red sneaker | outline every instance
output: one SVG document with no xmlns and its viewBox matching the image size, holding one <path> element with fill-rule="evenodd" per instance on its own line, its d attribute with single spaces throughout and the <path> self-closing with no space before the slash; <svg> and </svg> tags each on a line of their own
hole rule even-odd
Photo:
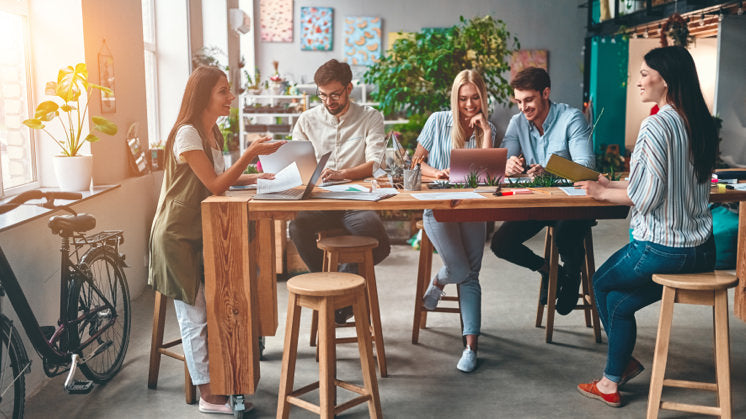
<svg viewBox="0 0 746 419">
<path fill-rule="evenodd" d="M 620 393 L 617 390 L 615 393 L 607 394 L 603 393 L 598 390 L 597 385 L 598 380 L 595 380 L 590 383 L 584 383 L 577 386 L 578 391 L 583 395 L 589 398 L 597 399 L 612 407 L 618 407 L 622 406 Z"/>
</svg>

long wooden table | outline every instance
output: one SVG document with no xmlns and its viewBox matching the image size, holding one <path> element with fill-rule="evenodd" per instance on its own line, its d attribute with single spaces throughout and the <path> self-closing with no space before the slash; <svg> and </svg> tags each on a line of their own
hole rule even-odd
<svg viewBox="0 0 746 419">
<path fill-rule="evenodd" d="M 393 197 L 378 202 L 316 199 L 297 201 L 266 201 L 252 200 L 253 192 L 232 193 L 228 196 L 213 196 L 202 202 L 202 218 L 205 268 L 205 294 L 207 309 L 211 386 L 215 394 L 253 394 L 260 378 L 258 340 L 259 336 L 271 336 L 276 333 L 278 322 L 275 271 L 274 221 L 292 219 L 297 211 L 316 210 L 414 210 L 433 209 L 436 219 L 443 221 L 474 221 L 542 219 L 617 219 L 626 217 L 629 207 L 600 202 L 586 196 L 568 196 L 554 187 L 547 192 L 496 197 L 491 194 L 482 194 L 486 199 L 417 200 L 406 190 Z M 712 189 L 711 202 L 746 201 L 746 192 L 729 191 L 725 192 Z M 743 222 L 739 228 L 739 251 L 738 272 L 740 278 L 746 278 L 746 257 L 741 257 L 741 250 L 746 244 L 746 228 Z M 746 321 L 746 294 L 742 280 L 737 291 L 736 312 Z M 746 220 L 746 210 L 741 206 L 740 220 Z"/>
</svg>

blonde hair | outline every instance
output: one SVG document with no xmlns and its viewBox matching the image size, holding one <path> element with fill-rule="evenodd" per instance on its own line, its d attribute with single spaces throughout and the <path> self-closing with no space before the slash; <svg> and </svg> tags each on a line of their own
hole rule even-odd
<svg viewBox="0 0 746 419">
<path fill-rule="evenodd" d="M 454 80 L 451 91 L 451 110 L 453 114 L 453 124 L 451 133 L 452 143 L 452 148 L 463 148 L 467 140 L 465 131 L 461 124 L 458 97 L 461 86 L 468 84 L 473 84 L 477 89 L 481 105 L 481 111 L 487 119 L 488 108 L 487 101 L 487 95 L 485 83 L 481 75 L 475 70 L 469 69 L 459 72 Z M 474 135 L 479 140 L 483 133 L 479 127 L 475 127 Z"/>
</svg>

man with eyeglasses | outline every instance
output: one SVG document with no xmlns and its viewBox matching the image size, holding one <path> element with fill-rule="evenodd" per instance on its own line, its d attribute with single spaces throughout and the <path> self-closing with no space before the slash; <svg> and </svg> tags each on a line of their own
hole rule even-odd
<svg viewBox="0 0 746 419">
<path fill-rule="evenodd" d="M 332 59 L 318 68 L 314 76 L 318 96 L 324 106 L 317 106 L 302 113 L 293 129 L 292 140 L 307 140 L 312 142 L 317 158 L 331 151 L 326 167 L 321 175 L 322 181 L 363 179 L 372 176 L 383 156 L 385 145 L 383 118 L 380 112 L 370 107 L 357 104 L 350 100 L 352 73 L 349 65 Z M 388 256 L 390 249 L 389 239 L 381 220 L 376 211 L 307 211 L 299 212 L 288 228 L 300 256 L 312 272 L 322 271 L 323 252 L 316 247 L 316 236 L 319 231 L 342 228 L 352 235 L 368 236 L 377 239 L 380 244 L 373 251 L 374 264 L 378 263 Z M 351 316 L 351 309 L 336 312 L 335 320 L 340 324 Z M 341 266 L 340 271 L 352 271 L 355 267 Z"/>
</svg>

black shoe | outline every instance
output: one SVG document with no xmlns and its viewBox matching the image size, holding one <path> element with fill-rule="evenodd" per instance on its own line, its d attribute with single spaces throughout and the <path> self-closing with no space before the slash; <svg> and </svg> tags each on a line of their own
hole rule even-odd
<svg viewBox="0 0 746 419">
<path fill-rule="evenodd" d="M 559 278 L 562 284 L 559 288 L 556 309 L 560 315 L 567 315 L 575 308 L 579 294 L 578 292 L 580 283 L 580 273 L 574 274 L 564 274 Z"/>
<path fill-rule="evenodd" d="M 548 273 L 541 273 L 540 297 L 539 301 L 541 305 L 546 305 L 548 300 Z"/>
<path fill-rule="evenodd" d="M 351 306 L 347 306 L 337 310 L 335 310 L 335 323 L 338 325 L 344 325 L 349 319 L 353 317 L 353 311 Z"/>
</svg>

